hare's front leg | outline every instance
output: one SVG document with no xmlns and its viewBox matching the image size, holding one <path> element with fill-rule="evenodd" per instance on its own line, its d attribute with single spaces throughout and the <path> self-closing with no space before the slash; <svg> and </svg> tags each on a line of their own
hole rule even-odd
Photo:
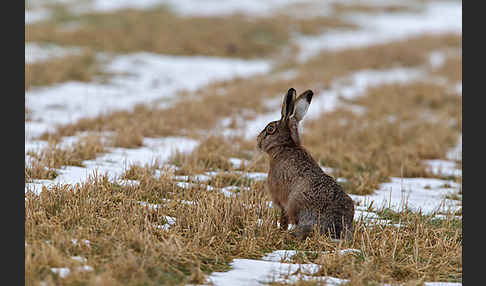
<svg viewBox="0 0 486 286">
<path fill-rule="evenodd" d="M 286 230 L 288 229 L 289 219 L 288 215 L 287 214 L 283 208 L 281 208 L 280 219 L 280 229 L 285 231 Z"/>
<path fill-rule="evenodd" d="M 288 215 L 283 206 L 279 203 L 274 201 L 274 204 L 277 205 L 280 210 L 280 216 L 279 221 L 277 222 L 277 226 L 278 228 L 278 222 L 280 224 L 280 229 L 282 230 L 286 230 L 288 229 L 289 219 Z"/>
</svg>

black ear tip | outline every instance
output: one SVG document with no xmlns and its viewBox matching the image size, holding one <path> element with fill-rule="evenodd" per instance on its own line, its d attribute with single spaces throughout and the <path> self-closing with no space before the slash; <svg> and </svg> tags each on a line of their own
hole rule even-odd
<svg viewBox="0 0 486 286">
<path fill-rule="evenodd" d="M 296 90 L 294 88 L 290 88 L 288 91 L 288 94 L 296 93 Z"/>
<path fill-rule="evenodd" d="M 308 90 L 306 93 L 306 98 L 309 103 L 312 99 L 313 95 L 314 94 L 312 90 Z"/>
</svg>

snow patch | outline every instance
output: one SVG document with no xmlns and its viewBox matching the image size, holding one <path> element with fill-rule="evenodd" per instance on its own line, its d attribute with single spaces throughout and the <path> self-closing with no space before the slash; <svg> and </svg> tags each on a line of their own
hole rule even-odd
<svg viewBox="0 0 486 286">
<path fill-rule="evenodd" d="M 436 160 L 425 160 L 424 163 L 429 166 L 428 167 L 429 171 L 437 175 L 448 176 L 461 177 L 462 175 L 462 170 L 458 169 L 455 162 L 446 160 L 434 159 Z"/>
<path fill-rule="evenodd" d="M 56 170 L 60 174 L 53 180 L 35 180 L 31 183 L 26 183 L 26 190 L 32 191 L 38 193 L 42 190 L 42 186 L 49 186 L 59 184 L 75 184 L 84 182 L 87 178 L 92 177 L 98 174 L 106 174 L 112 180 L 118 180 L 130 165 L 137 164 L 144 165 L 156 162 L 165 162 L 176 150 L 182 153 L 186 153 L 191 151 L 199 145 L 198 141 L 182 137 L 167 137 L 163 138 L 144 138 L 143 143 L 145 146 L 137 149 L 115 148 L 109 148 L 110 153 L 107 153 L 93 160 L 87 160 L 82 162 L 86 167 L 70 166 L 66 166 Z"/>
<path fill-rule="evenodd" d="M 315 264 L 292 264 L 269 261 L 245 259 L 234 259 L 231 264 L 232 269 L 227 272 L 213 272 L 209 277 L 209 282 L 216 286 L 221 285 L 245 286 L 258 285 L 270 282 L 285 282 L 289 283 L 296 282 L 300 278 L 308 280 L 311 276 L 303 275 L 290 275 L 298 270 L 302 273 L 314 274 L 319 270 L 319 265 Z"/>
<path fill-rule="evenodd" d="M 267 61 L 259 60 L 244 60 L 209 57 L 200 57 L 166 56 L 147 53 L 136 53 L 127 55 L 116 56 L 105 69 L 109 72 L 115 74 L 108 84 L 76 82 L 68 82 L 50 86 L 32 89 L 25 93 L 26 107 L 30 109 L 32 121 L 25 122 L 26 138 L 34 138 L 43 132 L 53 131 L 56 125 L 73 123 L 82 118 L 93 117 L 119 110 L 132 110 L 136 104 L 149 103 L 157 99 L 163 99 L 163 105 L 167 106 L 172 100 L 176 99 L 177 92 L 184 90 L 193 91 L 216 80 L 226 80 L 236 77 L 243 77 L 270 71 L 271 64 Z"/>
<path fill-rule="evenodd" d="M 447 159 L 451 160 L 462 161 L 462 133 L 459 137 L 458 142 L 456 146 L 450 150 L 448 152 L 446 155 Z"/>
<path fill-rule="evenodd" d="M 374 194 L 362 196 L 350 194 L 353 200 L 360 205 L 369 205 L 372 201 L 375 208 L 389 208 L 395 211 L 400 212 L 406 207 L 413 211 L 422 211 L 423 214 L 428 214 L 435 213 L 439 211 L 454 211 L 460 209 L 461 206 L 457 205 L 456 201 L 443 198 L 447 195 L 453 193 L 460 187 L 456 182 L 432 178 L 400 178 L 392 177 L 390 182 L 381 184 L 379 189 L 375 190 Z"/>
<path fill-rule="evenodd" d="M 176 219 L 172 217 L 168 216 L 165 216 L 165 218 L 167 221 L 167 223 L 163 225 L 156 225 L 156 228 L 161 229 L 165 231 L 169 230 L 170 226 L 174 225 L 176 223 Z"/>
<path fill-rule="evenodd" d="M 225 196 L 230 197 L 234 196 L 238 193 L 235 192 L 239 191 L 238 192 L 242 190 L 247 191 L 248 191 L 251 189 L 247 187 L 233 186 L 227 186 L 222 188 L 221 187 L 220 192 L 222 192 Z"/>
<path fill-rule="evenodd" d="M 73 245 L 77 246 L 81 244 L 79 243 L 81 243 L 87 246 L 90 246 L 91 242 L 88 240 L 87 239 L 79 241 L 78 239 L 72 239 L 71 241 Z"/>
<path fill-rule="evenodd" d="M 51 11 L 47 9 L 42 8 L 39 8 L 35 9 L 25 10 L 25 25 L 31 24 L 42 21 L 47 20 L 51 15 Z"/>
<path fill-rule="evenodd" d="M 88 260 L 84 257 L 80 256 L 75 256 L 71 257 L 71 259 L 75 260 L 81 263 L 86 263 L 87 261 Z"/>
<path fill-rule="evenodd" d="M 442 66 L 446 60 L 446 57 L 444 52 L 440 51 L 436 51 L 429 54 L 429 63 L 432 68 L 436 69 Z"/>
<path fill-rule="evenodd" d="M 351 48 L 367 46 L 375 44 L 381 44 L 404 39 L 421 34 L 429 33 L 434 34 L 450 32 L 453 33 L 462 33 L 462 2 L 434 2 L 426 4 L 424 13 L 407 13 L 379 14 L 374 16 L 354 14 L 347 18 L 359 25 L 362 29 L 350 31 L 340 30 L 325 33 L 319 36 L 300 36 L 294 41 L 299 45 L 300 49 L 299 60 L 304 61 L 325 50 L 341 50 L 347 48 Z"/>
<path fill-rule="evenodd" d="M 25 45 L 25 64 L 32 64 L 41 62 L 49 60 L 54 58 L 58 58 L 70 55 L 80 54 L 81 50 L 80 48 L 72 47 L 68 48 L 66 47 L 62 47 L 52 44 L 40 43 L 26 42 Z"/>
<path fill-rule="evenodd" d="M 56 274 L 60 276 L 58 277 L 64 278 L 68 276 L 71 272 L 69 268 L 65 267 L 60 267 L 62 268 L 51 268 L 51 271 Z M 76 267 L 77 271 L 84 272 L 88 271 L 92 271 L 95 269 L 91 266 L 87 265 Z"/>
</svg>

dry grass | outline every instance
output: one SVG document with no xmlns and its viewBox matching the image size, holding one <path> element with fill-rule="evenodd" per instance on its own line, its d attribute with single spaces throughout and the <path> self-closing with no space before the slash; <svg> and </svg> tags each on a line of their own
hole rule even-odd
<svg viewBox="0 0 486 286">
<path fill-rule="evenodd" d="M 105 152 L 105 146 L 100 137 L 95 135 L 86 135 L 67 147 L 60 147 L 58 142 L 53 140 L 49 141 L 49 145 L 38 152 L 28 152 L 29 157 L 29 162 L 26 162 L 25 171 L 25 182 L 29 181 L 33 179 L 54 179 L 57 175 L 55 169 L 68 165 L 75 166 L 84 166 L 82 162 L 85 160 L 93 159 L 101 153 Z"/>
<path fill-rule="evenodd" d="M 392 283 L 421 279 L 428 281 L 460 281 L 462 276 L 462 242 L 461 221 L 456 219 L 442 221 L 411 213 L 396 214 L 396 218 L 403 226 L 399 229 L 392 226 L 367 226 L 361 221 L 356 222 L 354 238 L 351 242 L 332 243 L 328 237 L 316 235 L 303 242 L 293 241 L 286 232 L 279 233 L 274 224 L 276 212 L 265 204 L 266 196 L 261 185 L 252 184 L 250 191 L 240 192 L 239 198 L 227 198 L 217 192 L 203 191 L 197 188 L 181 190 L 174 187 L 169 176 L 158 178 L 148 177 L 135 187 L 123 187 L 104 178 L 96 178 L 82 185 L 72 186 L 54 186 L 42 192 L 39 197 L 26 193 L 25 252 L 25 279 L 32 285 L 45 281 L 49 285 L 59 284 L 68 285 L 90 284 L 131 285 L 178 285 L 188 283 L 201 283 L 209 272 L 227 270 L 229 261 L 234 258 L 258 258 L 267 252 L 279 249 L 296 249 L 302 251 L 328 251 L 326 255 L 301 255 L 293 258 L 296 263 L 314 262 L 324 266 L 317 275 L 330 275 L 351 280 L 350 285 L 381 282 Z M 94 270 L 85 272 L 74 271 L 81 264 L 73 260 L 71 256 L 83 256 Z M 73 272 L 64 279 L 51 272 L 50 267 L 69 267 Z M 355 248 L 361 250 L 361 255 L 337 255 L 332 252 L 344 248 Z M 194 204 L 161 202 L 161 198 L 184 199 L 190 197 Z M 177 222 L 166 231 L 156 227 L 167 223 L 166 215 L 173 217 Z M 155 209 L 139 205 L 138 201 L 159 202 L 160 206 Z M 77 239 L 78 243 L 74 244 L 71 239 Z M 89 244 L 81 243 L 89 239 Z"/>
<path fill-rule="evenodd" d="M 100 70 L 100 65 L 97 61 L 95 53 L 91 51 L 87 50 L 79 55 L 68 55 L 61 58 L 57 58 L 37 63 L 27 64 L 25 66 L 25 89 L 26 91 L 36 86 L 43 86 L 70 81 L 76 81 L 89 82 L 94 80 L 98 76 L 106 76 L 108 75 Z"/>
<path fill-rule="evenodd" d="M 374 45 L 366 47 L 353 48 L 340 51 L 323 52 L 308 61 L 299 67 L 300 74 L 295 80 L 296 82 L 319 83 L 324 87 L 328 87 L 329 83 L 337 77 L 344 76 L 350 72 L 365 69 L 383 69 L 397 67 L 415 67 L 420 66 L 427 62 L 430 52 L 443 48 L 446 49 L 462 49 L 462 38 L 454 34 L 446 34 L 442 35 L 422 35 L 390 43 Z"/>
<path fill-rule="evenodd" d="M 329 28 L 355 28 L 355 26 L 336 18 L 320 17 L 309 19 L 295 19 L 278 15 L 268 18 L 251 18 L 241 15 L 202 17 L 182 17 L 174 14 L 164 7 L 144 11 L 129 9 L 106 13 L 89 13 L 78 16 L 72 15 L 57 17 L 50 21 L 29 25 L 26 29 L 29 35 L 28 41 L 48 42 L 65 45 L 90 47 L 98 51 L 124 53 L 142 51 L 169 54 L 224 56 L 247 58 L 267 56 L 278 52 L 281 47 L 289 42 L 291 32 L 300 32 L 306 34 L 317 33 Z M 68 29 L 64 28 L 67 23 L 77 23 L 78 28 Z"/>
<path fill-rule="evenodd" d="M 204 141 L 191 154 L 190 156 L 176 152 L 168 162 L 181 168 L 178 174 L 192 174 L 212 170 L 227 170 L 231 169 L 231 164 L 228 160 L 229 156 L 228 156 L 231 151 L 232 146 L 226 144 L 224 138 L 218 137 L 212 137 Z"/>
<path fill-rule="evenodd" d="M 402 4 L 394 3 L 396 4 L 382 5 L 370 5 L 354 3 L 355 4 L 337 3 L 333 3 L 332 6 L 334 13 L 340 14 L 349 13 L 367 13 L 371 14 L 382 13 L 405 13 L 405 12 L 409 13 L 413 12 L 416 13 L 421 11 L 422 9 L 417 6 Z"/>
<path fill-rule="evenodd" d="M 132 127 L 119 129 L 112 138 L 111 145 L 114 146 L 125 148 L 137 148 L 142 146 L 143 144 L 143 137 L 140 131 L 134 126 L 130 126 Z"/>
<path fill-rule="evenodd" d="M 242 138 L 236 137 L 231 138 L 219 136 L 210 136 L 201 141 L 200 145 L 190 154 L 186 154 L 176 153 L 170 158 L 169 163 L 179 167 L 178 174 L 195 174 L 206 171 L 216 171 L 221 170 L 225 171 L 234 169 L 228 159 L 232 157 L 247 159 L 251 159 L 254 155 L 255 147 L 252 141 L 250 147 Z"/>
<path fill-rule="evenodd" d="M 448 57 L 444 63 L 438 70 L 434 71 L 437 75 L 443 76 L 448 79 L 451 83 L 455 83 L 461 81 L 462 81 L 462 57 Z"/>
<path fill-rule="evenodd" d="M 32 111 L 28 108 L 25 105 L 25 122 L 30 121 L 32 120 L 31 115 Z"/>
</svg>

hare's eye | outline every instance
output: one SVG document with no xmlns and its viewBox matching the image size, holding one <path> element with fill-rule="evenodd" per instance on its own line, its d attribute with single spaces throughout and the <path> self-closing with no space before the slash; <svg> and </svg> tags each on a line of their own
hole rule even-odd
<svg viewBox="0 0 486 286">
<path fill-rule="evenodd" d="M 268 127 L 267 125 L 267 133 L 272 134 L 276 131 L 275 127 L 273 125 L 269 125 Z"/>
</svg>

